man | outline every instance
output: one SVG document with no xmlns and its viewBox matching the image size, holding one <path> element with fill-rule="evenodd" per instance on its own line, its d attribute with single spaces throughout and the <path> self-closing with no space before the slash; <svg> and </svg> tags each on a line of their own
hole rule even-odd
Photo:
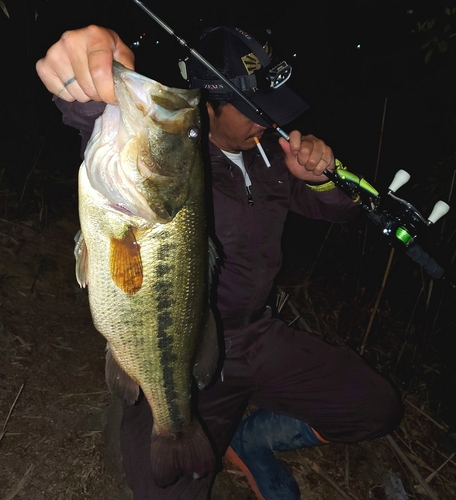
<svg viewBox="0 0 456 500">
<path fill-rule="evenodd" d="M 294 500 L 300 498 L 298 486 L 291 473 L 274 456 L 274 451 L 339 442 L 349 443 L 384 436 L 397 425 L 402 415 L 402 408 L 393 388 L 349 348 L 331 346 L 312 334 L 294 329 L 272 315 L 267 300 L 281 264 L 281 238 L 287 211 L 292 210 L 308 217 L 339 222 L 349 221 L 359 213 L 356 205 L 323 175 L 325 169 L 334 170 L 337 163 L 330 147 L 312 135 L 303 136 L 298 130 L 290 131 L 288 142 L 269 126 L 258 113 L 198 61 L 190 57 L 181 68 L 190 85 L 203 90 L 209 122 L 208 148 L 212 189 L 211 232 L 221 258 L 216 297 L 213 302 L 225 337 L 225 357 L 221 376 L 198 394 L 198 407 L 220 461 L 225 454 L 245 471 L 258 498 L 269 500 Z M 115 103 L 111 70 L 113 58 L 133 69 L 133 55 L 114 32 L 95 26 L 65 33 L 37 64 L 37 71 L 47 88 L 57 96 L 56 103 L 63 113 L 63 121 L 80 129 L 84 147 L 89 137 L 94 120 L 102 111 L 105 103 Z M 293 121 L 307 108 L 306 104 L 286 86 L 287 64 L 276 67 L 263 47 L 247 33 L 238 29 L 221 27 L 205 31 L 197 51 L 234 83 L 258 106 L 280 125 Z M 185 477 L 164 489 L 156 488 L 148 475 L 149 439 L 152 426 L 150 409 L 144 400 L 125 409 L 121 429 L 121 448 L 128 481 L 136 499 L 207 499 L 213 477 L 194 479 Z M 247 404 L 253 405 L 259 409 L 242 420 Z M 262 144 L 261 152 L 256 145 L 256 139 Z"/>
</svg>

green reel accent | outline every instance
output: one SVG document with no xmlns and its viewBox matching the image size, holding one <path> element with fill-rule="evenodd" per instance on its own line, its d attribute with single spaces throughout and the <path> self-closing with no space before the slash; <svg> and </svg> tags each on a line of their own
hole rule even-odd
<svg viewBox="0 0 456 500">
<path fill-rule="evenodd" d="M 406 246 L 413 241 L 413 237 L 412 236 L 406 229 L 402 227 L 398 227 L 396 231 L 396 235 L 397 239 L 406 245 Z"/>
</svg>

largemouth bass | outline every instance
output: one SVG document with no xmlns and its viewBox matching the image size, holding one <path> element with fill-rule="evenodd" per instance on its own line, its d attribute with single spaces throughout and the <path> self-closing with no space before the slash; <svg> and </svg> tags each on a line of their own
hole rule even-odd
<svg viewBox="0 0 456 500">
<path fill-rule="evenodd" d="M 200 148 L 199 91 L 170 88 L 114 63 L 113 70 L 115 90 L 119 105 L 107 105 L 103 114 L 97 121 L 79 172 L 79 211 L 81 234 L 75 250 L 77 280 L 82 287 L 87 285 L 91 312 L 95 327 L 107 339 L 106 377 L 108 388 L 132 405 L 137 399 L 141 389 L 152 410 L 151 465 L 155 484 L 163 487 L 173 483 L 181 476 L 201 477 L 214 470 L 215 460 L 211 445 L 192 409 L 192 380 L 194 376 L 200 389 L 208 384 L 216 367 L 218 356 L 215 322 L 208 306 L 208 238 L 206 231 L 204 200 L 204 176 Z"/>
</svg>

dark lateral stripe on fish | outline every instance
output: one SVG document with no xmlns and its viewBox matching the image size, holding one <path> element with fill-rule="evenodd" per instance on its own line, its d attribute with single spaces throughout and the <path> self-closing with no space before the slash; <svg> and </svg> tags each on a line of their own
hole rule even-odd
<svg viewBox="0 0 456 500">
<path fill-rule="evenodd" d="M 175 377 L 181 375 L 175 371 L 176 360 L 176 354 L 173 352 L 176 332 L 170 331 L 174 326 L 173 316 L 171 309 L 174 305 L 174 295 L 173 290 L 175 286 L 170 275 L 173 269 L 167 262 L 172 251 L 175 245 L 169 242 L 172 236 L 168 231 L 163 231 L 161 243 L 157 248 L 156 259 L 154 288 L 157 312 L 157 345 L 160 356 L 160 365 L 162 368 L 164 392 L 169 414 L 173 429 L 179 429 L 182 425 L 182 417 L 180 410 L 179 394 L 176 390 Z"/>
<path fill-rule="evenodd" d="M 157 249 L 157 259 L 160 261 L 166 261 L 171 253 L 176 247 L 176 245 L 168 241 L 162 241 L 166 239 L 171 239 L 175 236 L 168 231 L 163 231 L 161 237 L 161 242 Z M 165 264 L 160 264 L 163 265 Z"/>
<path fill-rule="evenodd" d="M 158 347 L 160 351 L 160 364 L 162 368 L 164 389 L 166 399 L 170 417 L 174 428 L 179 428 L 182 422 L 179 410 L 178 399 L 178 394 L 175 389 L 176 385 L 174 381 L 176 374 L 174 368 L 176 357 L 173 352 L 174 340 L 174 336 L 167 333 L 167 331 L 173 324 L 172 316 L 169 311 L 164 311 L 159 313 L 157 317 L 158 321 Z"/>
<path fill-rule="evenodd" d="M 169 265 L 167 264 L 159 263 L 156 265 L 156 269 L 155 269 L 157 277 L 159 277 L 159 278 L 167 276 L 170 272 L 171 269 Z"/>
<path fill-rule="evenodd" d="M 157 298 L 157 305 L 158 309 L 169 309 L 174 303 L 174 301 L 169 297 L 163 296 L 161 296 Z M 160 314 L 159 317 L 160 319 Z"/>
</svg>

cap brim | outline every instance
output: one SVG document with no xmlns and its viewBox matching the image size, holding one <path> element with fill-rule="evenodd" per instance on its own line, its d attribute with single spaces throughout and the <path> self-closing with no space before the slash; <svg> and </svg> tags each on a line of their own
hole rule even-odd
<svg viewBox="0 0 456 500">
<path fill-rule="evenodd" d="M 310 107 L 302 99 L 286 85 L 282 85 L 281 87 L 267 91 L 260 90 L 247 97 L 254 103 L 255 109 L 246 102 L 237 97 L 230 102 L 235 108 L 251 120 L 263 126 L 271 127 L 274 123 L 278 126 L 287 124 L 300 116 L 305 111 Z M 266 114 L 273 122 L 263 119 Z"/>
</svg>

